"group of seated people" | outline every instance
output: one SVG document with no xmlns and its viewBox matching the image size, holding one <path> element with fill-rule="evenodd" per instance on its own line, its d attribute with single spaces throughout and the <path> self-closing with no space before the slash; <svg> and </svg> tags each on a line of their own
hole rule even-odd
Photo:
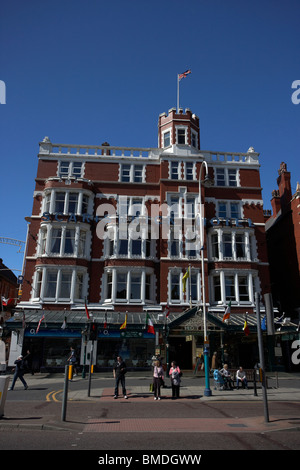
<svg viewBox="0 0 300 470">
<path fill-rule="evenodd" d="M 227 364 L 224 364 L 223 368 L 219 371 L 220 374 L 224 382 L 224 386 L 233 390 L 233 380 Z M 242 388 L 247 388 L 248 390 L 248 385 L 245 370 L 244 372 L 243 367 L 240 366 L 236 373 L 236 387 L 238 390 L 240 382 L 242 384 Z"/>
</svg>

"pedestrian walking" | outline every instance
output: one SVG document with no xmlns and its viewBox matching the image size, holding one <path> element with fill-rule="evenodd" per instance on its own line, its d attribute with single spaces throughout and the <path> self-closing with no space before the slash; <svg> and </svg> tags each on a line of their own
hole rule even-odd
<svg viewBox="0 0 300 470">
<path fill-rule="evenodd" d="M 169 375 L 171 380 L 172 392 L 172 399 L 174 399 L 179 398 L 180 384 L 181 380 L 180 378 L 182 374 L 179 367 L 177 365 L 175 361 L 174 360 L 171 364 L 171 369 L 170 367 Z"/>
<path fill-rule="evenodd" d="M 19 378 L 23 384 L 24 385 L 24 389 L 27 390 L 28 386 L 24 378 L 23 377 L 25 370 L 24 362 L 30 354 L 29 350 L 28 352 L 27 350 L 27 354 L 24 358 L 21 354 L 14 363 L 16 365 L 13 378 L 12 384 L 9 390 L 13 390 L 17 379 Z"/>
<path fill-rule="evenodd" d="M 118 355 L 116 364 L 115 364 L 113 369 L 113 373 L 115 380 L 115 391 L 114 398 L 117 399 L 118 397 L 118 392 L 119 384 L 121 381 L 122 390 L 124 398 L 127 399 L 126 389 L 125 382 L 125 375 L 127 371 L 126 365 L 121 356 L 119 356 Z"/>
<path fill-rule="evenodd" d="M 163 385 L 164 375 L 164 371 L 162 366 L 161 365 L 160 361 L 155 361 L 154 365 L 153 376 L 153 386 L 154 396 L 154 400 L 160 400 L 161 396 L 160 390 L 162 385 Z"/>
</svg>

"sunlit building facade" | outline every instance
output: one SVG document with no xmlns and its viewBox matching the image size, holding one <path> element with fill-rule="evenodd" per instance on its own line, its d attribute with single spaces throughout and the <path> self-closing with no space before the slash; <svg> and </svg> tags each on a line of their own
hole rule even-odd
<svg viewBox="0 0 300 470">
<path fill-rule="evenodd" d="M 36 367 L 60 368 L 71 344 L 75 345 L 82 361 L 86 343 L 85 329 L 91 318 L 98 323 L 98 340 L 94 360 L 98 368 L 108 368 L 117 354 L 121 354 L 131 368 L 150 368 L 152 355 L 159 354 L 167 362 L 176 358 L 183 368 L 192 369 L 203 352 L 203 299 L 205 294 L 210 352 L 230 350 L 233 365 L 254 360 L 256 344 L 243 336 L 242 328 L 246 317 L 250 328 L 255 325 L 255 291 L 263 297 L 270 289 L 260 173 L 259 154 L 251 147 L 243 153 L 205 151 L 201 149 L 199 118 L 188 109 L 171 109 L 158 117 L 158 148 L 119 148 L 106 143 L 99 145 L 77 145 L 55 144 L 47 137 L 40 143 L 32 212 L 28 229 L 25 272 L 21 298 L 10 326 L 24 335 L 22 345 L 34 349 L 38 357 Z M 204 243 L 199 235 L 201 206 L 204 219 Z M 146 318 L 152 319 L 156 334 L 147 333 Z M 229 303 L 231 307 L 231 319 L 223 323 L 223 315 Z M 200 168 L 204 163 L 208 171 L 203 171 L 203 182 L 199 183 Z M 204 177 L 210 177 L 210 187 L 206 186 Z M 200 262 L 203 254 L 204 272 Z M 43 316 L 37 334 L 36 327 Z M 120 328 L 126 319 L 126 328 Z"/>
</svg>

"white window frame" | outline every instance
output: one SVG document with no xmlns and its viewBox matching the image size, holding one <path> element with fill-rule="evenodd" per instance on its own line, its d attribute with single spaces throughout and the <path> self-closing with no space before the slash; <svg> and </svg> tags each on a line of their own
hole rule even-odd
<svg viewBox="0 0 300 470">
<path fill-rule="evenodd" d="M 254 270 L 237 270 L 226 269 L 220 270 L 211 273 L 209 277 L 210 295 L 211 300 L 211 304 L 223 305 L 224 309 L 230 300 L 232 305 L 241 306 L 254 306 L 255 303 L 254 294 L 258 287 L 259 280 L 258 276 L 258 272 Z M 247 278 L 247 285 L 249 300 L 241 300 L 240 289 L 241 284 L 239 282 L 241 278 Z M 234 278 L 232 284 L 234 291 L 234 295 L 231 299 L 226 294 L 226 278 L 230 277 Z M 215 279 L 218 279 L 220 284 L 220 293 L 221 297 L 220 300 L 216 299 L 215 294 L 216 294 L 215 287 Z"/>
<path fill-rule="evenodd" d="M 188 141 L 187 137 L 187 133 L 188 127 L 186 126 L 177 126 L 175 127 L 176 131 L 176 141 L 177 145 L 187 145 Z M 179 131 L 183 131 L 184 133 L 184 143 L 179 143 Z"/>
<path fill-rule="evenodd" d="M 237 168 L 227 167 L 221 166 L 223 167 L 215 167 L 214 172 L 214 176 L 215 186 L 220 187 L 224 187 L 229 188 L 238 187 L 240 186 L 239 175 L 239 169 Z M 219 184 L 217 174 L 218 174 L 218 170 L 222 170 L 224 173 L 224 184 Z M 235 180 L 236 184 L 230 184 L 232 180 L 233 181 L 231 177 L 230 178 L 230 173 L 231 171 L 235 171 L 235 177 L 234 182 Z"/>
<path fill-rule="evenodd" d="M 231 200 L 218 200 L 216 204 L 217 206 L 217 217 L 220 219 L 228 218 L 229 219 L 242 219 L 243 217 L 243 206 L 241 201 Z M 238 209 L 238 217 L 232 217 L 232 209 L 231 205 L 234 204 L 236 205 Z M 220 215 L 220 205 L 224 205 L 226 209 L 226 213 L 225 217 Z"/>
<path fill-rule="evenodd" d="M 186 292 L 184 293 L 182 288 L 183 284 L 182 281 L 185 271 L 180 268 L 170 268 L 168 274 L 168 297 L 170 305 L 190 304 L 190 278 L 187 278 L 186 287 Z M 194 278 L 196 275 L 197 294 L 197 298 L 192 300 L 192 304 L 197 304 L 201 302 L 201 274 L 199 269 L 195 269 L 191 268 L 191 274 Z M 179 298 L 177 299 L 172 298 L 172 279 L 173 275 L 178 276 L 179 281 L 178 285 L 179 291 Z"/>
<path fill-rule="evenodd" d="M 63 303 L 74 304 L 78 302 L 83 303 L 86 296 L 87 286 L 87 268 L 82 267 L 58 266 L 49 265 L 47 266 L 37 266 L 36 270 L 34 274 L 33 286 L 31 294 L 31 302 L 54 303 Z M 62 279 L 64 274 L 70 275 L 70 293 L 69 297 L 61 297 Z M 51 273 L 56 274 L 55 288 L 55 292 L 54 296 L 46 297 L 48 280 Z M 82 275 L 81 295 L 80 299 L 76 298 L 78 275 Z"/>
<path fill-rule="evenodd" d="M 170 127 L 162 132 L 162 142 L 161 144 L 162 148 L 167 148 L 171 146 L 172 144 L 172 130 Z M 168 134 L 170 135 L 168 137 L 169 143 L 170 144 L 166 145 L 166 139 Z"/>
<path fill-rule="evenodd" d="M 155 303 L 155 291 L 154 293 L 155 277 L 154 271 L 152 268 L 144 267 L 125 267 L 117 266 L 115 267 L 110 267 L 106 268 L 102 279 L 103 283 L 102 296 L 102 300 L 104 304 L 138 304 Z M 125 299 L 117 298 L 117 278 L 119 274 L 125 276 L 126 294 Z M 132 288 L 132 280 L 134 276 L 138 276 L 140 280 L 140 298 L 131 298 Z M 108 298 L 108 282 L 111 277 L 111 294 Z M 147 285 L 150 289 L 150 299 L 146 298 Z M 148 282 L 150 278 L 150 287 Z"/>
<path fill-rule="evenodd" d="M 199 147 L 198 140 L 198 133 L 192 129 L 191 130 L 191 146 L 195 148 L 198 148 Z M 194 146 L 193 142 L 194 140 L 195 144 Z"/>
<path fill-rule="evenodd" d="M 120 164 L 119 179 L 120 182 L 127 183 L 133 183 L 138 184 L 145 183 L 146 177 L 145 178 L 146 172 L 146 165 L 143 163 L 125 163 L 125 162 Z M 137 167 L 141 167 L 142 168 L 138 170 L 141 171 L 141 181 L 136 181 L 136 175 Z M 128 178 L 128 181 L 124 181 L 124 172 L 125 168 L 129 175 L 125 177 Z"/>
<path fill-rule="evenodd" d="M 51 214 L 56 213 L 55 209 L 56 197 L 57 193 L 64 193 L 64 207 L 62 212 L 60 211 L 58 212 L 64 215 L 69 215 L 70 212 L 68 211 L 69 203 L 70 193 L 78 194 L 77 203 L 77 207 L 75 215 L 93 214 L 93 196 L 91 192 L 85 190 L 65 189 L 57 188 L 53 188 L 49 190 L 45 190 L 43 196 L 42 209 L 41 213 L 47 213 Z M 88 198 L 88 203 L 86 204 L 83 201 L 84 196 Z M 83 207 L 86 205 L 87 207 L 87 212 L 83 212 Z"/>
<path fill-rule="evenodd" d="M 38 257 L 63 257 L 89 259 L 91 237 L 91 233 L 89 225 L 80 223 L 75 224 L 59 223 L 45 223 L 47 222 L 41 224 L 40 230 L 38 235 L 37 254 Z M 74 248 L 73 253 L 66 253 L 65 251 L 67 230 L 74 230 Z M 51 250 L 54 230 L 58 229 L 61 229 L 60 245 L 59 252 L 52 252 Z M 81 246 L 83 237 L 84 239 L 85 237 L 83 250 L 81 253 L 82 246 Z M 84 232 L 86 236 L 82 236 Z"/>
<path fill-rule="evenodd" d="M 184 179 L 188 181 L 195 181 L 196 179 L 196 163 L 193 161 L 185 161 L 184 164 Z M 192 165 L 192 170 L 191 174 L 192 178 L 187 178 L 188 174 L 187 173 L 187 167 L 188 165 Z"/>
<path fill-rule="evenodd" d="M 245 228 L 235 228 L 217 227 L 215 228 L 211 228 L 208 233 L 208 254 L 210 261 L 235 261 L 239 262 L 242 261 L 253 262 L 257 261 L 257 258 L 255 233 L 253 229 Z M 225 257 L 224 246 L 225 235 L 230 236 L 231 241 L 232 253 L 232 257 Z M 237 241 L 236 243 L 237 236 L 242 236 L 244 240 L 244 257 L 238 257 L 237 248 Z M 213 251 L 213 239 L 214 235 L 218 237 L 218 257 L 215 257 Z"/>
<path fill-rule="evenodd" d="M 84 172 L 84 162 L 80 161 L 72 160 L 60 160 L 58 163 L 58 171 L 57 176 L 62 179 L 67 178 L 73 178 L 77 179 L 79 178 L 83 178 Z M 75 166 L 76 168 L 77 164 L 80 164 L 81 168 L 80 169 L 80 175 L 79 172 L 75 171 Z M 68 168 L 66 172 L 65 170 L 62 174 L 62 169 L 65 164 Z"/>
</svg>

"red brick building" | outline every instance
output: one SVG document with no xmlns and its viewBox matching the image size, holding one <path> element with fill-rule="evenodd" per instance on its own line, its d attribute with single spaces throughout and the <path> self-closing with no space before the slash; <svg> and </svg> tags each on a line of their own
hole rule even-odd
<svg viewBox="0 0 300 470">
<path fill-rule="evenodd" d="M 256 325 L 254 293 L 270 293 L 270 286 L 258 154 L 251 148 L 243 153 L 204 151 L 200 149 L 199 118 L 189 110 L 171 110 L 158 116 L 158 148 L 118 148 L 105 143 L 100 146 L 53 144 L 47 137 L 40 144 L 33 207 L 29 232 L 23 293 L 14 322 L 16 328 L 18 311 L 26 314 L 25 344 L 42 354 L 40 365 L 52 367 L 61 365 L 71 343 L 82 353 L 84 349 L 85 301 L 89 312 L 98 325 L 97 367 L 107 367 L 118 352 L 133 367 L 149 367 L 153 353 L 159 353 L 168 361 L 176 358 L 183 368 L 192 368 L 203 349 L 203 281 L 205 285 L 205 299 L 211 355 L 214 350 L 229 350 L 232 366 L 242 361 L 245 366 L 252 365 L 256 354 L 256 341 L 245 338 L 242 329 L 246 314 L 250 328 Z M 199 185 L 200 168 L 204 161 L 213 182 L 213 186 Z M 199 221 L 200 203 L 204 209 L 205 231 L 203 250 L 199 238 Z M 145 325 L 147 313 L 154 323 L 156 335 L 148 334 Z M 231 318 L 228 324 L 221 321 L 229 301 L 231 305 Z M 183 278 L 189 267 L 190 271 L 185 293 L 183 289 Z M 35 329 L 43 312 L 45 317 L 36 335 Z M 201 271 L 201 252 L 204 256 L 204 280 Z M 119 330 L 126 317 L 127 330 Z M 68 328 L 61 328 L 65 318 Z M 166 306 L 171 313 L 166 317 Z M 202 179 L 208 175 L 202 170 Z"/>
<path fill-rule="evenodd" d="M 4 264 L 2 259 L 0 259 L 0 298 L 1 302 L 0 321 L 0 325 L 4 324 L 5 319 L 10 318 L 12 309 L 16 303 L 18 293 L 18 289 L 17 278 L 11 270 Z"/>
<path fill-rule="evenodd" d="M 266 229 L 268 252 L 270 267 L 271 287 L 274 305 L 278 309 L 280 317 L 284 316 L 285 321 L 294 325 L 294 335 L 291 328 L 290 334 L 282 336 L 281 346 L 284 354 L 283 355 L 287 369 L 295 368 L 290 359 L 292 351 L 290 347 L 294 339 L 298 339 L 299 335 L 295 327 L 300 324 L 300 187 L 298 182 L 295 193 L 292 192 L 291 183 L 291 174 L 288 172 L 286 163 L 282 162 L 278 171 L 278 175 L 277 182 L 278 188 L 272 192 L 272 215 L 266 219 Z"/>
</svg>

